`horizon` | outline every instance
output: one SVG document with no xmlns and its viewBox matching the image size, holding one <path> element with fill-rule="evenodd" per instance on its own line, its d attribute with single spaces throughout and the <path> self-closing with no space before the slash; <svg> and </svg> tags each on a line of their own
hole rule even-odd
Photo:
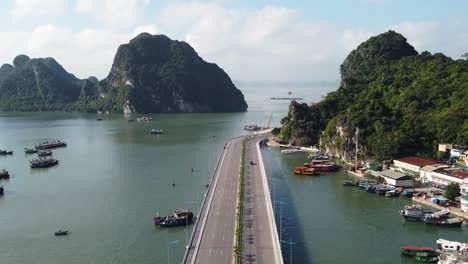
<svg viewBox="0 0 468 264">
<path fill-rule="evenodd" d="M 109 72 L 118 46 L 127 43 L 139 33 L 162 34 L 174 39 L 189 43 L 204 60 L 217 64 L 226 71 L 232 80 L 252 81 L 273 79 L 279 81 L 335 82 L 340 79 L 339 68 L 345 57 L 361 43 L 371 37 L 392 29 L 403 35 L 418 52 L 442 53 L 454 59 L 460 59 L 465 52 L 468 35 L 467 19 L 462 14 L 463 6 L 468 7 L 468 3 L 449 1 L 443 3 L 422 1 L 392 3 L 386 0 L 366 0 L 334 1 L 330 3 L 311 3 L 304 1 L 289 3 L 261 1 L 256 3 L 224 1 L 193 1 L 161 2 L 146 0 L 96 2 L 87 0 L 11 0 L 0 3 L 0 14 L 7 18 L 0 28 L 0 64 L 12 63 L 14 56 L 25 54 L 32 58 L 53 57 L 69 72 L 82 79 L 94 76 L 102 80 Z"/>
</svg>

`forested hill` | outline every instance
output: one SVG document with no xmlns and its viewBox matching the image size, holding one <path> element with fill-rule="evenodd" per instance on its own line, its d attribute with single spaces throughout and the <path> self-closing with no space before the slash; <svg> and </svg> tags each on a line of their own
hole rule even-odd
<svg viewBox="0 0 468 264">
<path fill-rule="evenodd" d="M 290 140 L 293 144 L 310 145 L 319 144 L 327 153 L 348 158 L 354 151 L 354 132 L 359 126 L 360 154 L 366 158 L 373 158 L 380 160 L 410 155 L 436 157 L 438 143 L 447 142 L 468 146 L 468 60 L 454 60 L 440 53 L 432 54 L 426 51 L 420 54 L 409 44 L 403 36 L 393 31 L 388 31 L 364 42 L 349 54 L 341 66 L 341 84 L 337 90 L 328 94 L 322 101 L 312 107 L 294 102 L 290 104 L 288 116 L 282 119 L 281 138 Z"/>
</svg>

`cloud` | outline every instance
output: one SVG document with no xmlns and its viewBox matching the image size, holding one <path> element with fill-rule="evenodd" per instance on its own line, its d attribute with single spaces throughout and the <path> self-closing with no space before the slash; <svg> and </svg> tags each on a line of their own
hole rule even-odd
<svg viewBox="0 0 468 264">
<path fill-rule="evenodd" d="M 288 80 L 325 79 L 338 79 L 339 66 L 349 51 L 355 47 L 356 43 L 360 43 L 372 34 L 364 29 L 346 28 L 330 23 L 302 23 L 301 13 L 296 9 L 272 6 L 266 6 L 256 11 L 243 10 L 231 11 L 216 3 L 187 2 L 168 5 L 159 16 L 158 24 L 162 32 L 173 32 L 193 46 L 202 57 L 223 67 L 235 79 L 284 79 Z"/>
<path fill-rule="evenodd" d="M 12 16 L 16 19 L 21 19 L 34 16 L 56 15 L 64 12 L 67 8 L 67 0 L 14 0 L 14 6 L 11 12 Z"/>
<path fill-rule="evenodd" d="M 132 36 L 132 37 L 136 37 L 138 34 L 146 32 L 154 35 L 154 34 L 158 34 L 159 32 L 158 28 L 153 24 L 148 24 L 139 26 L 133 31 Z"/>
<path fill-rule="evenodd" d="M 101 0 L 97 1 L 93 0 L 78 0 L 76 6 L 76 12 L 84 14 L 89 14 L 96 18 L 96 19 L 101 20 L 107 24 L 127 27 L 135 25 L 138 21 L 138 17 L 141 11 L 149 2 L 149 0 Z"/>
</svg>

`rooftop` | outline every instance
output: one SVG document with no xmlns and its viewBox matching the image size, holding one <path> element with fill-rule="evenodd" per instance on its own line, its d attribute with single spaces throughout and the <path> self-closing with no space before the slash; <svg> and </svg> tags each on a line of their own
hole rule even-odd
<svg viewBox="0 0 468 264">
<path fill-rule="evenodd" d="M 409 164 L 420 167 L 423 167 L 427 165 L 435 164 L 439 163 L 438 161 L 426 158 L 414 157 L 404 157 L 406 158 L 401 158 L 395 161 L 397 161 Z"/>
<path fill-rule="evenodd" d="M 411 177 L 403 173 L 395 171 L 389 170 L 385 170 L 380 173 L 382 177 L 385 177 L 390 178 L 396 180 L 403 180 L 412 179 Z"/>
</svg>

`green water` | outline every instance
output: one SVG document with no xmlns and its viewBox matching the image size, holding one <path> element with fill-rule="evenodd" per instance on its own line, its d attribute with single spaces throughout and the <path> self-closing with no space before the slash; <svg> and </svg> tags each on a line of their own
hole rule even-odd
<svg viewBox="0 0 468 264">
<path fill-rule="evenodd" d="M 420 223 L 404 222 L 398 212 L 405 204 L 411 204 L 411 198 L 391 198 L 368 193 L 364 190 L 353 187 L 346 187 L 342 185 L 343 181 L 349 179 L 344 170 L 337 172 L 323 174 L 323 176 L 304 176 L 294 175 L 293 171 L 294 167 L 307 161 L 306 155 L 281 155 L 278 149 L 262 148 L 265 161 L 267 174 L 270 178 L 269 182 L 271 194 L 275 188 L 275 212 L 278 228 L 280 224 L 280 210 L 282 204 L 282 239 L 286 241 L 291 240 L 298 242 L 293 247 L 293 263 L 414 263 L 411 259 L 400 256 L 400 245 L 406 245 L 435 247 L 435 239 L 442 238 L 451 240 L 466 241 L 468 237 L 468 228 L 445 228 L 430 226 Z M 290 255 L 289 246 L 282 242 L 284 261 L 289 264 Z"/>
</svg>

